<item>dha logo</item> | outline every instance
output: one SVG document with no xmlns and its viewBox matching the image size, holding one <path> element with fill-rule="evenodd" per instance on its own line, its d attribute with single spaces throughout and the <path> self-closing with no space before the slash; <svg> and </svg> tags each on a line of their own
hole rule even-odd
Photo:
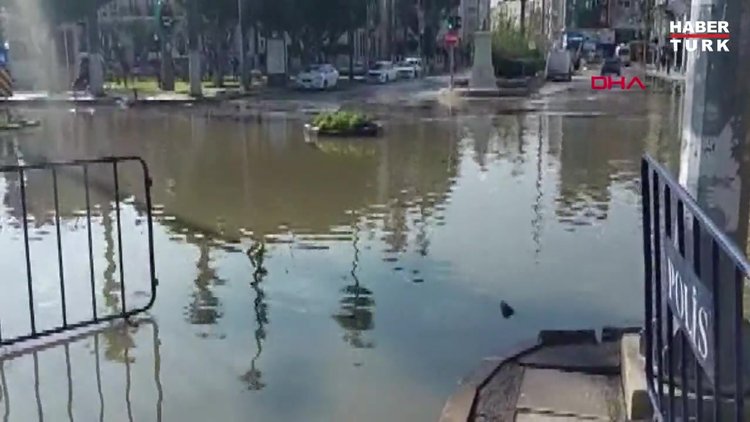
<svg viewBox="0 0 750 422">
<path fill-rule="evenodd" d="M 698 50 L 702 52 L 729 52 L 728 44 L 730 36 L 729 31 L 729 26 L 727 21 L 698 21 L 690 22 L 670 21 L 670 42 L 673 46 L 673 50 L 677 52 L 682 42 L 687 51 L 692 52 Z"/>
<path fill-rule="evenodd" d="M 636 76 L 631 78 L 629 82 L 627 82 L 625 77 L 619 77 L 618 81 L 609 76 L 591 76 L 591 88 L 594 90 L 612 90 L 613 87 L 618 86 L 622 90 L 631 90 L 634 85 L 638 85 L 641 90 L 646 90 L 646 87 L 640 79 Z"/>
</svg>

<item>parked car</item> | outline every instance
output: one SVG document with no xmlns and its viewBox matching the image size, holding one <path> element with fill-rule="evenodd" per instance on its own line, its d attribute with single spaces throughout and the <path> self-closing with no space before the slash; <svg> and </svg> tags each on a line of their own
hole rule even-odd
<svg viewBox="0 0 750 422">
<path fill-rule="evenodd" d="M 601 69 L 601 76 L 604 76 L 612 74 L 619 76 L 621 76 L 621 61 L 619 57 L 613 56 L 605 59 L 604 63 Z"/>
<path fill-rule="evenodd" d="M 629 46 L 623 44 L 617 48 L 616 55 L 620 60 L 623 66 L 628 67 L 631 65 L 631 51 Z"/>
<path fill-rule="evenodd" d="M 306 89 L 327 89 L 334 88 L 337 84 L 339 77 L 339 72 L 330 64 L 309 65 L 301 72 L 296 76 L 296 83 L 299 88 Z"/>
<path fill-rule="evenodd" d="M 377 61 L 371 68 L 368 73 L 368 80 L 372 82 L 381 83 L 387 83 L 398 79 L 398 71 L 392 62 L 388 61 Z"/>
<path fill-rule="evenodd" d="M 546 76 L 547 80 L 558 80 L 571 81 L 574 69 L 570 51 L 565 49 L 554 49 L 548 54 L 546 66 Z"/>
<path fill-rule="evenodd" d="M 420 78 L 423 74 L 422 62 L 421 58 L 417 58 L 411 57 L 404 60 L 397 65 L 398 76 L 410 79 Z"/>
</svg>

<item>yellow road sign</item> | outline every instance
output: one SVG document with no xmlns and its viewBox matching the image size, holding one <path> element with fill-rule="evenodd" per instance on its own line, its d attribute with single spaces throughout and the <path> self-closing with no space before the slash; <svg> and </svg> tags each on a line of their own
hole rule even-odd
<svg viewBox="0 0 750 422">
<path fill-rule="evenodd" d="M 12 83 L 12 79 L 10 74 L 8 70 L 4 68 L 0 68 L 0 97 L 10 98 L 13 94 Z"/>
</svg>

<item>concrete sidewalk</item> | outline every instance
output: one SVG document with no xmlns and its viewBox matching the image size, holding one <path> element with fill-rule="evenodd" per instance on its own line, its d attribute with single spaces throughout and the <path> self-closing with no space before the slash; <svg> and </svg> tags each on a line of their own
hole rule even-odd
<svg viewBox="0 0 750 422">
<path fill-rule="evenodd" d="M 679 71 L 672 71 L 668 74 L 665 70 L 657 70 L 655 66 L 649 65 L 646 69 L 646 76 L 672 82 L 681 83 L 685 83 L 685 74 Z"/>
<path fill-rule="evenodd" d="M 630 373 L 644 369 L 623 363 L 622 356 L 638 355 L 638 334 L 625 334 L 638 330 L 631 328 L 612 328 L 603 330 L 600 342 L 594 331 L 542 331 L 537 341 L 521 345 L 497 357 L 487 358 L 475 373 L 464 381 L 457 392 L 447 401 L 439 422 L 487 422 L 491 421 L 524 422 L 563 421 L 606 421 L 647 420 L 650 415 L 650 404 L 645 393 L 645 379 L 641 377 L 638 384 Z M 624 366 L 630 372 L 621 377 Z"/>
</svg>

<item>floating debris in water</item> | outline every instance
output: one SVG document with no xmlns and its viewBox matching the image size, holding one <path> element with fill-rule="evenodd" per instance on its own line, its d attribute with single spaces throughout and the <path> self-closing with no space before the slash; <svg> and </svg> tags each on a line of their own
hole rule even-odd
<svg viewBox="0 0 750 422">
<path fill-rule="evenodd" d="M 415 278 L 411 281 L 414 283 L 418 283 L 417 284 L 425 282 L 424 281 L 424 279 L 420 278 Z"/>
<path fill-rule="evenodd" d="M 421 271 L 414 269 L 416 270 L 412 270 L 412 273 L 415 274 L 419 274 L 420 272 Z"/>
<path fill-rule="evenodd" d="M 501 313 L 504 318 L 507 319 L 514 315 L 515 311 L 507 302 L 501 300 L 500 305 Z"/>
<path fill-rule="evenodd" d="M 49 231 L 45 229 L 40 229 L 42 230 L 37 230 L 37 234 L 42 236 L 47 235 L 50 233 Z"/>
<path fill-rule="evenodd" d="M 255 233 L 251 230 L 245 228 L 241 228 L 237 231 L 239 232 L 241 236 L 246 237 L 252 237 L 254 234 Z"/>
<path fill-rule="evenodd" d="M 199 233 L 195 233 L 194 236 L 197 239 L 203 239 L 205 236 L 203 234 Z"/>
<path fill-rule="evenodd" d="M 306 235 L 298 236 L 297 239 L 301 241 L 321 242 L 322 241 L 350 241 L 354 238 L 350 235 L 349 236 L 345 235 L 325 234 L 317 234 L 315 235 Z"/>
<path fill-rule="evenodd" d="M 398 260 L 398 258 L 396 257 L 384 257 L 383 260 L 385 262 L 397 262 Z"/>
<path fill-rule="evenodd" d="M 394 267 L 393 270 L 396 271 L 402 271 L 403 269 L 403 267 Z"/>
<path fill-rule="evenodd" d="M 176 216 L 170 215 L 166 215 L 168 216 L 164 216 L 163 219 L 165 221 L 174 221 L 176 220 Z"/>
<path fill-rule="evenodd" d="M 296 249 L 305 250 L 326 250 L 330 249 L 330 247 L 326 245 L 307 244 L 301 243 L 302 244 L 297 244 Z"/>
<path fill-rule="evenodd" d="M 165 206 L 162 204 L 153 204 L 152 206 L 152 210 L 164 210 Z"/>
<path fill-rule="evenodd" d="M 171 241 L 184 241 L 184 237 L 182 236 L 174 235 L 176 236 L 170 236 L 169 239 Z"/>
<path fill-rule="evenodd" d="M 152 209 L 152 215 L 155 216 L 160 216 L 164 214 L 164 210 L 162 209 Z"/>
</svg>

